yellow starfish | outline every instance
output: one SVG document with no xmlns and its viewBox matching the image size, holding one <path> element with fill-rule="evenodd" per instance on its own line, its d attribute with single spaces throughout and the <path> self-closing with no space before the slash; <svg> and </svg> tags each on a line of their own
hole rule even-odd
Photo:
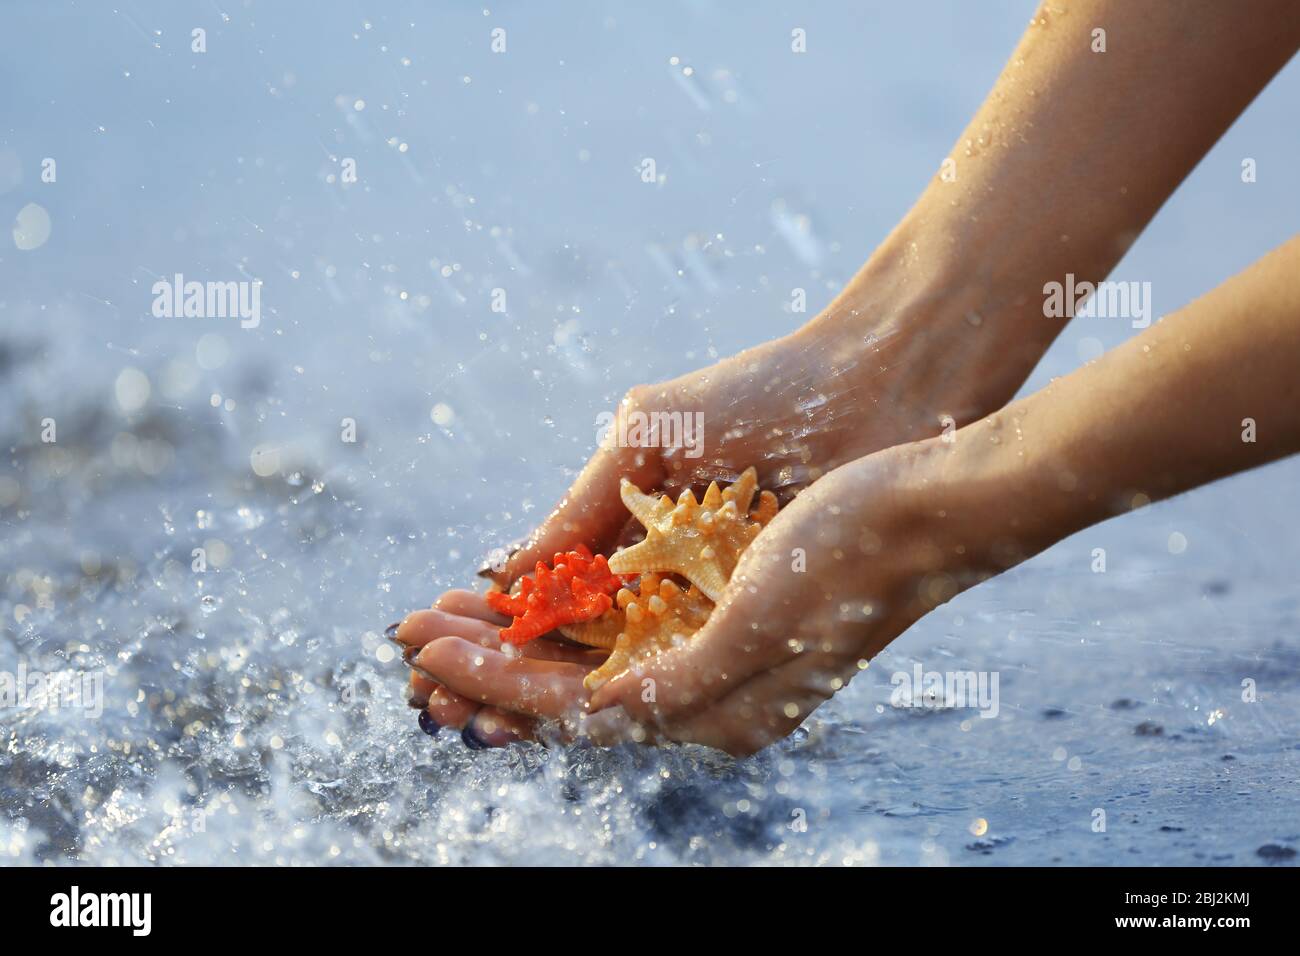
<svg viewBox="0 0 1300 956">
<path fill-rule="evenodd" d="M 622 608 L 617 602 L 625 595 L 630 599 L 635 598 L 627 588 L 621 588 L 615 596 L 616 605 L 594 620 L 586 622 L 561 626 L 558 629 L 566 638 L 590 647 L 612 650 L 618 637 L 624 629 L 624 616 Z"/>
<path fill-rule="evenodd" d="M 777 512 L 777 500 L 771 492 L 763 491 L 752 513 L 750 507 L 757 489 L 756 470 L 751 466 L 728 488 L 720 491 L 716 482 L 711 483 L 701 503 L 697 502 L 689 488 L 679 498 L 675 508 L 670 497 L 645 494 L 625 478 L 621 484 L 621 499 L 636 518 L 647 528 L 647 539 L 613 555 L 607 564 L 614 574 L 672 572 L 681 575 L 712 600 L 718 600 L 744 550 Z"/>
<path fill-rule="evenodd" d="M 563 627 L 561 632 L 575 641 L 591 646 L 611 648 L 610 656 L 601 666 L 587 675 L 583 685 L 591 692 L 635 664 L 656 655 L 693 635 L 707 620 L 713 605 L 696 587 L 684 589 L 673 582 L 656 574 L 648 573 L 641 576 L 637 595 L 625 587 L 616 594 L 616 607 L 595 621 Z"/>
</svg>

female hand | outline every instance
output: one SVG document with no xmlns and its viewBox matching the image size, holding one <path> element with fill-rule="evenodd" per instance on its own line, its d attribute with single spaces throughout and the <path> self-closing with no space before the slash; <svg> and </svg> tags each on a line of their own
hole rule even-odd
<svg viewBox="0 0 1300 956">
<path fill-rule="evenodd" d="M 917 618 L 992 571 L 981 565 L 983 549 L 962 542 L 981 540 L 980 509 L 966 504 L 968 491 L 948 479 L 948 444 L 935 440 L 888 449 L 836 469 L 801 494 L 776 516 L 747 550 L 709 621 L 688 643 L 622 675 L 595 692 L 588 710 L 582 680 L 605 654 L 540 639 L 518 649 L 500 646 L 481 598 L 461 591 L 444 595 L 439 610 L 411 615 L 398 632 L 404 642 L 424 648 L 414 660 L 430 690 L 429 712 L 443 725 L 473 721 L 472 743 L 501 743 L 533 736 L 536 718 L 559 718 L 562 737 L 589 736 L 602 743 L 618 740 L 697 742 L 736 754 L 748 754 L 789 733 Z"/>
<path fill-rule="evenodd" d="M 667 384 L 634 388 L 620 406 L 614 440 L 635 413 L 702 413 L 706 432 L 703 457 L 658 440 L 604 444 L 527 546 L 492 569 L 499 584 L 508 584 L 540 561 L 580 543 L 605 551 L 616 542 L 625 518 L 618 496 L 619 477 L 674 493 L 757 465 L 762 486 L 789 494 L 858 456 L 948 430 L 1000 407 L 1012 396 L 1065 321 L 1043 305 L 1046 284 L 1072 275 L 1091 280 L 1104 278 L 1169 194 L 1300 42 L 1300 18 L 1285 0 L 1276 0 L 1245 29 L 1233 8 L 1207 0 L 1196 5 L 1196 35 L 1187 34 L 1185 11 L 1097 0 L 1068 18 L 1040 10 L 993 90 L 919 200 L 827 311 L 797 333 Z M 453 644 L 444 657 L 437 640 L 424 649 L 452 688 L 477 688 L 478 653 Z M 485 610 L 464 595 L 446 598 L 452 620 L 422 618 L 433 631 L 486 633 Z M 815 517 L 792 505 L 759 539 L 812 534 Z M 1143 91 L 1133 108 L 1105 118 L 1104 129 L 1077 119 L 1096 115 L 1095 103 L 1124 101 L 1135 88 Z M 1131 40 L 1099 58 L 1089 43 L 1098 22 Z M 416 687 L 462 716 L 476 705 L 427 681 Z M 780 554 L 775 544 L 764 544 L 746 564 L 756 582 L 778 572 L 757 565 L 764 553 Z M 1092 198 L 1070 207 L 1068 233 L 1050 212 L 1077 195 Z M 1113 142 L 1148 144 L 1138 151 L 1093 149 L 1100 135 Z M 894 627 L 860 623 L 849 630 L 870 631 L 867 648 Z M 493 702 L 510 710 L 509 678 L 493 688 Z M 560 651 L 540 644 L 513 667 Z M 1225 58 L 1244 65 L 1227 76 L 1214 68 Z M 574 690 L 564 710 L 575 712 L 582 696 Z M 709 630 L 720 629 L 733 615 L 719 614 Z M 595 702 L 603 706 L 616 692 L 610 685 Z M 1081 149 L 1089 150 L 1089 163 L 1074 162 Z"/>
<path fill-rule="evenodd" d="M 537 721 L 548 718 L 571 724 L 578 715 L 574 705 L 582 695 L 582 681 L 589 671 L 600 664 L 606 653 L 541 638 L 519 648 L 500 642 L 499 630 L 511 622 L 489 609 L 482 594 L 455 589 L 442 595 L 430 610 L 416 611 L 388 632 L 403 648 L 403 657 L 410 667 L 410 703 L 421 710 L 420 727 L 433 736 L 443 727 L 461 730 L 464 742 L 475 749 L 535 738 Z M 492 701 L 504 702 L 506 707 L 493 706 Z"/>
<path fill-rule="evenodd" d="M 686 643 L 604 686 L 593 695 L 590 711 L 598 718 L 614 705 L 671 738 L 703 742 L 736 753 L 749 753 L 786 734 L 923 614 L 981 580 L 1008 568 L 1088 525 L 1229 474 L 1300 451 L 1300 408 L 1294 401 L 1295 359 L 1300 353 L 1300 244 L 1295 238 L 1225 284 L 1098 360 L 951 436 L 891 449 L 839 468 L 806 491 L 770 523 L 746 551 L 709 622 Z M 1242 435 L 1243 408 L 1269 425 L 1267 434 Z M 792 558 L 807 557 L 803 573 Z"/>
<path fill-rule="evenodd" d="M 773 520 L 746 551 L 707 624 L 686 643 L 614 679 L 593 694 L 589 712 L 597 716 L 618 707 L 655 737 L 706 744 L 736 755 L 750 754 L 796 729 L 814 709 L 844 687 L 878 652 L 924 614 L 994 571 L 982 558 L 988 529 L 963 484 L 950 480 L 949 445 L 938 439 L 889 449 L 838 468 L 803 493 Z"/>
<path fill-rule="evenodd" d="M 789 732 L 923 614 L 980 580 L 1003 570 L 1083 527 L 1122 511 L 1300 450 L 1300 409 L 1294 402 L 1294 358 L 1300 350 L 1300 238 L 1281 247 L 1240 275 L 1107 355 L 1020 402 L 947 436 L 890 448 L 834 469 L 776 515 L 744 553 L 708 622 L 687 642 L 599 688 L 583 718 L 581 680 L 592 665 L 590 653 L 538 641 L 520 658 L 445 637 L 427 644 L 417 661 L 449 689 L 507 712 L 569 717 L 570 731 L 701 742 L 735 753 L 749 753 Z M 1251 410 L 1269 428 L 1245 441 L 1239 424 L 1242 410 Z M 433 630 L 477 626 L 486 641 L 492 626 L 440 620 Z M 467 598 L 458 610 L 475 612 Z"/>
<path fill-rule="evenodd" d="M 757 466 L 760 484 L 787 500 L 825 474 L 876 449 L 939 432 L 946 417 L 974 417 L 984 400 L 964 383 L 979 370 L 970 362 L 966 375 L 952 375 L 940 351 L 955 352 L 955 343 L 930 328 L 925 336 L 911 334 L 907 319 L 892 313 L 865 336 L 845 332 L 862 324 L 863 302 L 855 310 L 843 303 L 794 335 L 752 349 L 713 366 L 660 385 L 634 388 L 622 402 L 606 439 L 572 487 L 524 547 L 490 572 L 503 587 L 559 552 L 581 545 L 610 554 L 631 521 L 618 493 L 621 478 L 676 495 L 688 487 L 700 495 L 711 480 L 733 481 L 749 465 Z M 581 677 L 604 656 L 543 639 L 524 646 L 522 656 L 529 668 L 495 636 L 503 624 L 475 594 L 453 591 L 440 598 L 432 611 L 416 612 L 395 633 L 404 646 L 424 649 L 413 662 L 412 700 L 427 703 L 424 726 L 469 727 L 466 741 L 512 739 L 532 735 L 536 717 L 580 716 L 586 700 Z M 702 421 L 699 445 L 664 440 L 674 437 L 639 424 L 673 420 L 664 415 Z M 478 721 L 473 716 L 484 700 L 492 704 Z"/>
</svg>

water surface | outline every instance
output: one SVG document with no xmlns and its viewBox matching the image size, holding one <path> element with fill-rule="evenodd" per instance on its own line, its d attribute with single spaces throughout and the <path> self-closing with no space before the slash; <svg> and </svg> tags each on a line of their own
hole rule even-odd
<svg viewBox="0 0 1300 956">
<path fill-rule="evenodd" d="M 0 249 L 0 668 L 102 673 L 103 715 L 28 707 L 0 710 L 0 858 L 17 863 L 563 863 L 1246 864 L 1300 845 L 1297 461 L 1272 466 L 1083 533 L 920 622 L 793 738 L 743 762 L 698 748 L 467 751 L 456 735 L 422 736 L 405 704 L 402 667 L 381 659 L 383 625 L 463 584 L 483 553 L 526 532 L 564 490 L 593 445 L 596 419 L 631 385 L 675 375 L 792 328 L 788 290 L 806 287 L 811 312 L 829 300 L 918 193 L 1001 67 L 1031 10 L 1024 3 L 900 5 L 659 4 L 641 9 L 576 4 L 562 17 L 525 3 L 434 11 L 424 5 L 145 3 L 73 6 L 11 3 L 1 35 L 0 203 L 11 217 L 33 203 L 49 214 L 50 235 L 34 249 Z M 1115 274 L 1152 283 L 1158 312 L 1177 308 L 1283 240 L 1295 229 L 1298 71 L 1289 67 L 1192 175 Z M 261 325 L 152 317 L 152 283 L 174 275 L 263 282 Z M 923 669 L 997 672 L 1000 713 L 890 706 L 891 674 Z M 1133 333 L 1122 321 L 1076 320 L 1032 376 L 1034 388 Z M 666 178 L 656 187 L 636 176 L 648 156 Z M 791 28 L 808 30 L 809 53 L 789 53 Z M 1258 160 L 1259 182 L 1239 182 L 1243 156 Z M 507 53 L 490 53 L 493 28 L 507 29 Z M 207 53 L 190 52 L 192 28 L 206 29 Z M 43 158 L 57 159 L 57 182 L 40 181 Z M 358 182 L 340 182 L 344 159 L 357 160 Z M 489 308 L 495 288 L 509 293 L 505 315 Z M 356 422 L 358 442 L 341 442 L 344 418 Z M 208 572 L 191 570 L 196 547 L 208 553 Z M 57 442 L 41 442 L 43 420 L 56 421 Z M 1107 573 L 1092 572 L 1097 547 L 1107 549 Z"/>
</svg>

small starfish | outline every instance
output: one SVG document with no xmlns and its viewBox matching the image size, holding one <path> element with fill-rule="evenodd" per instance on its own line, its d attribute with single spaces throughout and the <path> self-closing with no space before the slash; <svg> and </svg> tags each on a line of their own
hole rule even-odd
<svg viewBox="0 0 1300 956">
<path fill-rule="evenodd" d="M 612 649 L 608 659 L 585 677 L 584 686 L 592 692 L 631 666 L 685 641 L 705 624 L 713 607 L 712 602 L 695 586 L 685 589 L 658 574 L 648 573 L 641 576 L 636 594 L 626 588 L 620 590 L 615 599 L 616 606 L 599 619 L 583 624 L 562 628 L 562 633 L 581 644 Z"/>
<path fill-rule="evenodd" d="M 613 604 L 612 596 L 622 585 L 621 578 L 611 573 L 604 555 L 593 556 L 588 549 L 580 545 L 577 550 L 555 554 L 551 568 L 538 561 L 533 576 L 522 578 L 515 593 L 489 592 L 485 597 L 490 608 L 515 620 L 500 632 L 501 639 L 512 644 L 521 645 L 562 625 L 570 625 L 593 620 L 610 610 Z"/>
<path fill-rule="evenodd" d="M 612 650 L 618 637 L 624 628 L 625 618 L 621 607 L 617 605 L 619 595 L 626 594 L 631 595 L 627 588 L 622 588 L 614 598 L 614 605 L 598 617 L 589 621 L 560 626 L 558 629 L 563 636 L 578 643 L 591 647 Z"/>
<path fill-rule="evenodd" d="M 749 511 L 757 488 L 756 470 L 751 466 L 728 488 L 720 491 L 716 481 L 710 484 L 702 501 L 698 503 L 689 489 L 680 496 L 675 508 L 669 496 L 657 497 L 643 493 L 625 478 L 620 486 L 621 499 L 636 518 L 647 528 L 646 539 L 613 555 L 608 561 L 611 572 L 622 575 L 649 572 L 672 572 L 683 576 L 714 602 L 719 599 L 742 553 L 777 511 L 777 499 L 770 491 L 762 491 L 754 511 Z"/>
</svg>

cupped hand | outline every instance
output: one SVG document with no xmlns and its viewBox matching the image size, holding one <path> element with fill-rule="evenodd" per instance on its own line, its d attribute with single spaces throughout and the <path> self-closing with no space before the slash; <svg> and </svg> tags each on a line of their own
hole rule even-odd
<svg viewBox="0 0 1300 956">
<path fill-rule="evenodd" d="M 511 622 L 490 610 L 482 594 L 457 589 L 443 594 L 430 609 L 411 613 L 392 632 L 410 669 L 410 703 L 421 710 L 420 727 L 434 736 L 443 728 L 459 729 L 466 744 L 477 749 L 537 738 L 539 722 L 551 721 L 558 739 L 571 740 L 580 732 L 601 742 L 614 742 L 628 736 L 625 717 L 612 713 L 592 722 L 585 719 L 584 677 L 604 660 L 607 653 L 542 637 L 518 648 L 500 641 L 499 631 Z"/>
<path fill-rule="evenodd" d="M 672 381 L 632 388 L 620 403 L 599 447 L 568 491 L 528 540 L 510 555 L 498 550 L 482 573 L 504 587 L 556 554 L 582 543 L 597 553 L 611 553 L 631 525 L 618 491 L 624 477 L 642 489 L 663 491 L 675 498 L 688 487 L 700 496 L 711 481 L 732 482 L 750 465 L 757 469 L 760 486 L 775 492 L 783 503 L 836 467 L 877 450 L 938 433 L 946 407 L 936 407 L 926 372 L 909 364 L 919 356 L 903 337 L 882 333 L 874 346 L 846 344 L 843 330 L 816 324 Z"/>
<path fill-rule="evenodd" d="M 837 469 L 804 492 L 772 521 L 744 554 L 709 621 L 687 643 L 617 677 L 592 695 L 590 713 L 618 707 L 653 736 L 706 744 L 737 755 L 750 754 L 796 729 L 814 709 L 848 684 L 880 650 L 931 609 L 977 581 L 983 572 L 975 566 L 980 547 L 968 548 L 978 518 L 944 477 L 945 447 L 938 441 L 895 447 Z"/>
<path fill-rule="evenodd" d="M 525 545 L 509 556 L 503 554 L 484 572 L 505 587 L 557 553 L 582 544 L 606 554 L 625 541 L 630 519 L 618 491 L 624 476 L 643 489 L 677 494 L 689 487 L 701 495 L 710 480 L 733 481 L 747 466 L 756 466 L 761 484 L 787 502 L 803 491 L 757 540 L 742 567 L 746 580 L 778 582 L 786 537 L 807 538 L 821 516 L 813 502 L 833 493 L 829 487 L 802 506 L 799 502 L 838 468 L 875 451 L 938 432 L 946 408 L 968 408 L 955 383 L 946 397 L 927 377 L 917 342 L 883 331 L 870 350 L 845 347 L 843 332 L 821 323 L 669 382 L 632 389 L 620 404 L 604 441 L 572 486 Z M 402 624 L 401 640 L 422 647 L 412 688 L 415 701 L 428 700 L 424 725 L 467 727 L 466 742 L 520 739 L 534 735 L 538 718 L 560 718 L 566 733 L 602 738 L 621 733 L 640 739 L 692 739 L 736 750 L 745 750 L 737 731 L 710 733 L 695 724 L 679 725 L 703 697 L 701 688 L 684 686 L 654 707 L 628 699 L 628 710 L 654 726 L 626 723 L 620 712 L 606 712 L 597 722 L 587 718 L 582 676 L 600 662 L 600 652 L 574 648 L 559 641 L 540 640 L 518 649 L 502 647 L 496 634 L 501 623 L 478 597 L 462 591 L 441 597 L 433 612 L 419 612 Z M 743 620 L 761 620 L 760 604 L 771 597 L 733 587 L 687 660 L 724 641 L 709 635 L 737 633 Z M 803 696 L 770 731 L 796 726 L 815 703 Z M 786 583 L 792 589 L 822 578 L 811 565 Z M 674 432 L 673 422 L 701 422 L 703 433 Z M 598 696 L 600 707 L 616 698 L 613 686 Z M 809 660 L 789 672 L 798 680 L 814 663 Z M 618 700 L 629 694 L 627 681 L 619 681 Z M 766 680 L 779 688 L 785 671 Z M 770 650 L 741 660 L 770 659 Z M 836 641 L 848 640 L 851 621 Z"/>
<path fill-rule="evenodd" d="M 775 517 L 747 550 L 707 624 L 684 644 L 639 664 L 599 689 L 588 702 L 581 680 L 604 654 L 541 640 L 516 650 L 482 650 L 490 635 L 476 643 L 453 637 L 436 638 L 416 661 L 433 679 L 477 706 L 485 704 L 492 722 L 559 716 L 568 735 L 589 735 L 604 743 L 619 740 L 699 742 L 738 755 L 750 754 L 796 729 L 814 709 L 843 687 L 885 646 L 920 617 L 995 570 L 986 559 L 994 531 L 978 502 L 977 483 L 956 480 L 944 442 L 932 441 L 891 448 L 836 469 L 801 494 Z"/>
</svg>

